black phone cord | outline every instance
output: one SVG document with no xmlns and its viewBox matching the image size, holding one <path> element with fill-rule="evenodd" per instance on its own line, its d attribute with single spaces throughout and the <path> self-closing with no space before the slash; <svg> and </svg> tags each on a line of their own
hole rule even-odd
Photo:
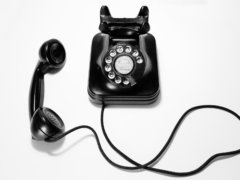
<svg viewBox="0 0 240 180">
<path fill-rule="evenodd" d="M 104 151 L 102 147 L 98 136 L 95 130 L 91 127 L 86 125 L 78 126 L 62 134 L 57 137 L 48 139 L 47 141 L 49 142 L 53 142 L 58 140 L 75 131 L 79 129 L 89 129 L 95 136 L 98 147 L 101 153 L 106 160 L 112 165 L 118 168 L 128 170 L 134 170 L 143 169 L 158 173 L 159 173 L 171 176 L 176 176 L 180 177 L 193 175 L 198 173 L 205 169 L 209 164 L 215 160 L 216 160 L 221 157 L 227 158 L 228 157 L 236 155 L 240 153 L 240 149 L 235 150 L 226 152 L 218 153 L 213 155 L 209 158 L 201 165 L 197 168 L 193 170 L 185 172 L 178 172 L 152 167 L 154 163 L 156 163 L 158 160 L 163 154 L 169 146 L 171 143 L 177 131 L 182 123 L 186 117 L 186 116 L 195 111 L 201 109 L 205 109 L 209 108 L 221 110 L 229 113 L 236 117 L 239 121 L 240 120 L 240 116 L 236 113 L 228 108 L 216 105 L 202 105 L 193 107 L 187 110 L 181 117 L 178 121 L 171 133 L 168 139 L 163 147 L 159 152 L 153 159 L 148 162 L 144 164 L 141 164 L 129 157 L 114 145 L 109 138 L 109 137 L 106 132 L 104 124 L 104 110 L 106 106 L 107 105 L 102 105 L 101 116 L 101 127 L 105 138 L 113 150 L 130 163 L 134 165 L 135 166 L 126 166 L 116 163 L 109 158 Z"/>
</svg>

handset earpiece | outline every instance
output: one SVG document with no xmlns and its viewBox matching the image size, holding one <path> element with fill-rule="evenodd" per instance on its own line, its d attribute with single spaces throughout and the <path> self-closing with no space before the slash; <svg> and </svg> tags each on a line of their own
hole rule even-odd
<svg viewBox="0 0 240 180">
<path fill-rule="evenodd" d="M 59 72 L 63 67 L 65 65 L 66 53 L 64 48 L 60 41 L 59 41 L 55 39 L 50 39 L 52 40 L 47 41 L 41 46 L 39 51 L 40 63 L 42 65 L 41 70 L 42 73 L 44 74 L 48 73 L 53 74 Z"/>
<path fill-rule="evenodd" d="M 35 70 L 32 81 L 30 89 L 29 104 L 29 110 L 31 125 L 31 130 L 33 139 L 38 140 L 46 140 L 60 134 L 64 132 L 65 128 L 64 124 L 61 118 L 52 110 L 43 106 L 44 94 L 44 75 L 47 73 L 53 74 L 58 72 L 64 67 L 66 57 L 66 53 L 64 48 L 60 41 L 54 39 L 45 42 L 41 47 L 39 53 L 40 59 Z"/>
</svg>

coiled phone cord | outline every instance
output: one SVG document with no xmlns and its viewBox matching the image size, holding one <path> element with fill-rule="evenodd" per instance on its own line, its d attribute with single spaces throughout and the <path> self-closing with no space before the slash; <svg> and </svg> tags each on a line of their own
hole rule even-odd
<svg viewBox="0 0 240 180">
<path fill-rule="evenodd" d="M 107 134 L 105 129 L 104 122 L 104 110 L 106 106 L 103 104 L 101 112 L 101 127 L 105 138 L 113 150 L 130 163 L 134 165 L 135 166 L 126 166 L 116 163 L 109 158 L 104 151 L 102 147 L 98 136 L 95 130 L 91 127 L 86 125 L 78 126 L 66 132 L 55 138 L 48 139 L 48 142 L 53 142 L 62 138 L 68 134 L 69 134 L 79 129 L 89 129 L 95 135 L 97 144 L 100 151 L 104 158 L 112 165 L 118 168 L 128 170 L 134 170 L 143 169 L 167 175 L 180 177 L 193 175 L 198 173 L 205 169 L 209 164 L 218 158 L 223 157 L 228 157 L 240 154 L 240 149 L 239 149 L 232 151 L 225 152 L 219 153 L 213 155 L 209 158 L 201 165 L 197 168 L 193 170 L 185 172 L 178 172 L 152 167 L 152 164 L 156 162 L 163 154 L 169 146 L 173 139 L 176 134 L 177 131 L 186 117 L 186 116 L 195 111 L 201 109 L 208 109 L 206 108 L 218 109 L 229 113 L 236 117 L 239 121 L 240 120 L 240 116 L 236 113 L 228 108 L 216 105 L 202 105 L 193 107 L 187 110 L 180 118 L 171 133 L 168 139 L 163 147 L 159 152 L 153 159 L 148 162 L 144 164 L 141 164 L 135 161 L 129 157 L 120 150 L 112 143 Z"/>
</svg>

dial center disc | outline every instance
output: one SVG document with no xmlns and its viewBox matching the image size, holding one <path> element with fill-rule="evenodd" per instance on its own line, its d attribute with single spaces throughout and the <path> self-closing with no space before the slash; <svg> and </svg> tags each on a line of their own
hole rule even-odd
<svg viewBox="0 0 240 180">
<path fill-rule="evenodd" d="M 116 59 L 115 64 L 115 66 L 114 64 L 116 70 L 121 74 L 129 74 L 132 70 L 134 66 L 134 64 L 132 58 L 128 56 L 124 55 L 125 56 L 121 56 Z"/>
</svg>

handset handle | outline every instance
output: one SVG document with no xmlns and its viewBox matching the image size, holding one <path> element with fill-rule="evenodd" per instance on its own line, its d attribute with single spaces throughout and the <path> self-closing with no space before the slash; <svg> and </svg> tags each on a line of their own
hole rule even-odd
<svg viewBox="0 0 240 180">
<path fill-rule="evenodd" d="M 33 117 L 34 112 L 38 109 L 38 108 L 43 106 L 44 88 L 44 75 L 41 70 L 40 71 L 42 64 L 41 60 L 37 65 L 35 70 L 34 73 L 31 84 L 30 88 L 29 99 L 29 112 L 30 120 L 32 116 Z"/>
</svg>

